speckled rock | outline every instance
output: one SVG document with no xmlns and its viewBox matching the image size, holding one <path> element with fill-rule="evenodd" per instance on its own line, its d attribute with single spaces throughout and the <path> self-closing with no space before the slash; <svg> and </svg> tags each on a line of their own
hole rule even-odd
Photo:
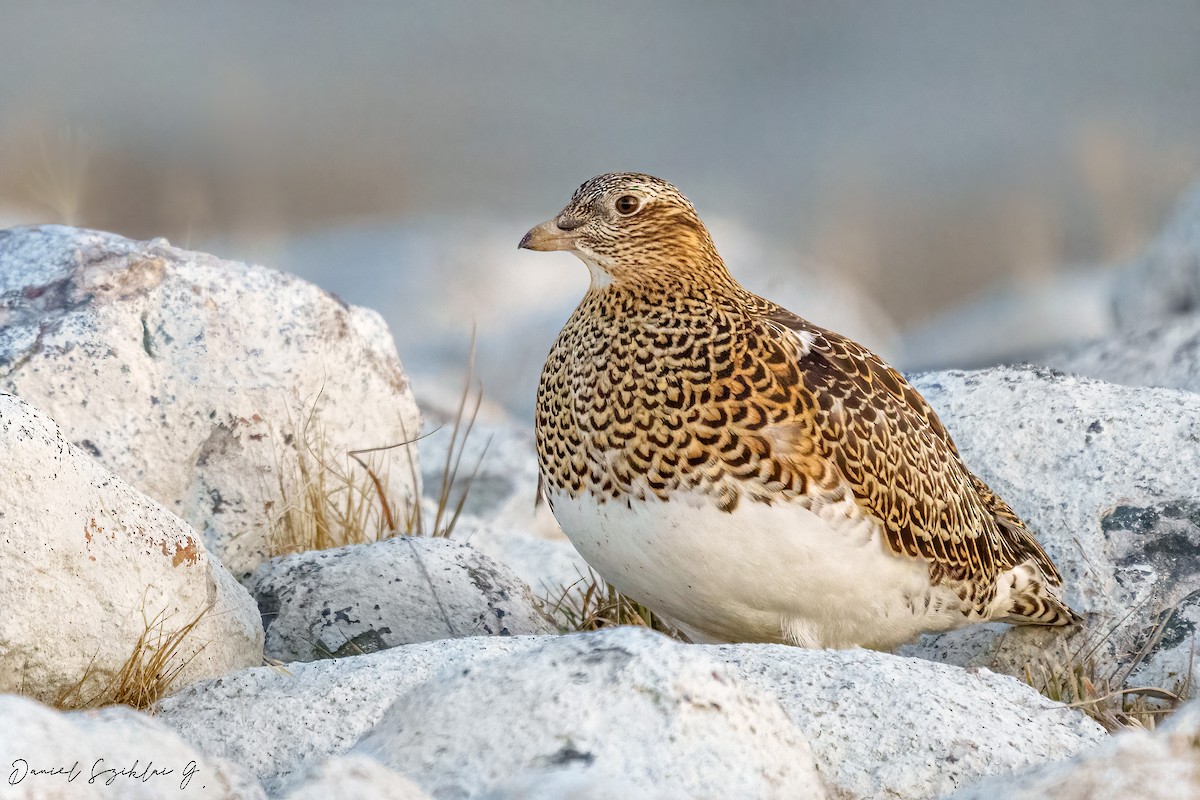
<svg viewBox="0 0 1200 800">
<path fill-rule="evenodd" d="M 1014 776 L 993 778 L 967 788 L 953 795 L 953 800 L 1043 800 L 1048 797 L 1057 800 L 1196 800 L 1200 797 L 1200 702 L 1193 701 L 1152 732 L 1141 731 L 1121 733 L 1068 761 L 1051 763 Z"/>
<path fill-rule="evenodd" d="M 50 418 L 14 396 L 0 394 L 0 581 L 0 596 L 6 598 L 6 613 L 0 615 L 0 692 L 21 692 L 51 703 L 77 687 L 72 703 L 96 697 L 130 657 L 144 633 L 149 648 L 198 619 L 196 625 L 182 641 L 170 666 L 184 664 L 176 682 L 182 684 L 262 663 L 262 628 L 252 597 L 208 551 L 192 527 L 113 475 L 69 442 Z"/>
<path fill-rule="evenodd" d="M 483 798 L 518 780 L 568 769 L 585 773 L 601 786 L 618 781 L 634 789 L 634 796 L 683 797 L 825 798 L 805 739 L 771 694 L 739 684 L 724 666 L 697 649 L 641 628 L 620 628 L 550 639 L 543 647 L 447 672 L 397 700 L 354 749 L 405 773 L 434 797 Z"/>
<path fill-rule="evenodd" d="M 260 565 L 250 585 L 258 602 L 266 632 L 265 655 L 281 661 L 304 661 L 368 653 L 404 644 L 470 636 L 550 633 L 554 629 L 528 588 L 511 570 L 465 544 L 442 538 L 396 536 L 379 542 L 285 556 Z"/>
<path fill-rule="evenodd" d="M 453 536 L 455 540 L 469 543 L 478 550 L 511 568 L 539 597 L 557 599 L 565 588 L 576 584 L 589 575 L 588 564 L 570 542 L 564 538 L 544 538 L 524 528 L 492 522 L 474 516 L 464 515 L 458 520 Z"/>
<path fill-rule="evenodd" d="M 269 667 L 252 668 L 220 679 L 193 684 L 163 699 L 156 708 L 158 718 L 209 755 L 235 761 L 252 771 L 272 797 L 291 787 L 304 772 L 329 757 L 347 752 L 399 697 L 419 686 L 444 669 L 462 669 L 480 661 L 540 646 L 544 637 L 476 637 L 409 645 L 360 656 L 287 665 L 286 669 Z"/>
<path fill-rule="evenodd" d="M 900 651 L 963 665 L 982 665 L 1020 677 L 1029 665 L 1059 666 L 1074 653 L 1091 652 L 1098 674 L 1117 674 L 1160 625 L 1163 634 L 1144 665 L 1129 676 L 1132 681 L 1172 688 L 1191 664 L 1200 580 L 1200 394 L 1162 389 L 1133 388 L 1061 375 L 1042 369 L 999 368 L 977 372 L 945 372 L 920 375 L 913 381 L 943 419 L 969 465 L 1015 508 L 1037 535 L 1064 574 L 1067 601 L 1087 618 L 1087 624 L 1075 630 L 978 626 L 931 637 Z"/>
<path fill-rule="evenodd" d="M 728 665 L 734 678 L 775 695 L 809 742 L 818 770 L 832 797 L 864 797 L 920 800 L 956 789 L 988 775 L 1011 773 L 1031 765 L 1067 758 L 1106 738 L 1105 730 L 1081 713 L 1045 698 L 1020 680 L 985 670 L 971 670 L 864 650 L 819 651 L 775 645 L 720 645 L 701 648 Z"/>
<path fill-rule="evenodd" d="M 284 800 L 429 800 L 429 796 L 408 778 L 384 766 L 374 759 L 360 755 L 349 755 L 330 758 L 308 774 L 285 796 Z"/>
<path fill-rule="evenodd" d="M 1081 713 L 1048 700 L 1011 677 L 867 651 L 823 651 L 754 644 L 685 646 L 642 629 L 621 629 L 585 635 L 468 638 L 408 645 L 368 655 L 288 665 L 286 670 L 258 668 L 188 687 L 159 703 L 159 717 L 209 754 L 246 764 L 272 794 L 304 785 L 303 773 L 326 758 L 351 753 L 370 755 L 421 785 L 431 796 L 542 797 L 562 797 L 646 796 L 649 784 L 694 797 L 693 782 L 714 781 L 699 797 L 768 795 L 777 789 L 744 776 L 750 769 L 778 775 L 781 749 L 799 735 L 829 797 L 927 798 L 987 776 L 1073 755 L 1105 734 Z M 721 777 L 704 768 L 692 777 L 674 778 L 685 762 L 720 765 L 760 745 L 762 736 L 781 739 Z M 741 792 L 730 789 L 739 779 L 748 781 Z M 753 718 L 754 732 L 742 727 Z"/>
<path fill-rule="evenodd" d="M 62 713 L 28 699 L 0 694 L 0 717 L 4 725 L 4 735 L 0 737 L 0 764 L 4 768 L 0 796 L 8 800 L 156 800 L 166 797 L 195 798 L 199 800 L 266 800 L 261 786 L 241 767 L 223 759 L 206 756 L 159 721 L 125 707 L 110 707 L 99 711 Z"/>
<path fill-rule="evenodd" d="M 420 431 L 419 414 L 388 331 L 377 313 L 354 307 L 294 276 L 171 247 L 165 241 L 135 242 L 112 234 L 55 226 L 0 230 L 0 390 L 12 391 L 51 414 L 71 440 L 112 471 L 192 524 L 240 580 L 271 553 L 270 532 L 284 505 L 279 482 L 295 484 L 292 465 L 302 454 L 355 471 L 346 451 L 408 442 Z M 416 501 L 421 491 L 408 446 L 370 455 L 394 503 L 404 507 Z"/>
</svg>

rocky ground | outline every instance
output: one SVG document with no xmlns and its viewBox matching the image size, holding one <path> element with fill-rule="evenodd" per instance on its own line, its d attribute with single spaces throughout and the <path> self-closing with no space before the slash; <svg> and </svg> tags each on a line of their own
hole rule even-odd
<svg viewBox="0 0 1200 800">
<path fill-rule="evenodd" d="M 1110 282 L 1113 335 L 1046 355 L 1043 365 L 923 373 L 913 380 L 941 415 L 967 460 L 1029 522 L 1065 574 L 1067 599 L 1088 621 L 1068 632 L 984 626 L 920 640 L 894 654 L 743 644 L 697 647 L 637 626 L 571 634 L 547 598 L 587 572 L 537 498 L 535 457 L 528 426 L 486 401 L 466 442 L 452 434 L 459 391 L 433 377 L 413 387 L 381 318 L 291 276 L 150 242 L 61 227 L 0 230 L 0 583 L 11 609 L 0 622 L 1 797 L 425 798 L 776 797 L 781 798 L 1200 797 L 1200 701 L 1188 701 L 1200 611 L 1200 326 L 1200 209 L 1195 196 L 1144 259 Z"/>
</svg>

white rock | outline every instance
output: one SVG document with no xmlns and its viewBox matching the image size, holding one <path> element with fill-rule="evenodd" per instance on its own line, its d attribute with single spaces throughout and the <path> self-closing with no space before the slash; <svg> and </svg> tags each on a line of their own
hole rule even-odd
<svg viewBox="0 0 1200 800">
<path fill-rule="evenodd" d="M 303 772 L 328 757 L 347 752 L 398 697 L 421 685 L 443 669 L 467 667 L 481 660 L 539 647 L 543 637 L 474 637 L 403 646 L 363 656 L 290 664 L 285 668 L 257 667 L 215 680 L 193 684 L 160 701 L 157 717 L 206 753 L 242 764 L 256 775 L 270 794 L 277 795 Z"/>
<path fill-rule="evenodd" d="M 964 786 L 983 776 L 1010 773 L 1030 765 L 1069 757 L 1107 736 L 1104 729 L 1080 713 L 1045 698 L 1016 678 L 864 650 L 819 651 L 775 645 L 720 645 L 701 648 L 728 665 L 736 679 L 776 695 L 810 744 L 817 767 L 832 797 L 927 798 Z"/>
<path fill-rule="evenodd" d="M 977 372 L 941 372 L 916 376 L 912 384 L 930 401 L 959 446 L 966 463 L 1008 501 L 1034 531 L 1064 574 L 1067 601 L 1089 621 L 1079 630 L 979 626 L 923 639 L 921 644 L 900 651 L 953 663 L 982 665 L 1021 677 L 1030 662 L 1059 661 L 1069 654 L 1092 651 L 1100 674 L 1109 674 L 1136 652 L 1166 614 L 1182 603 L 1192 608 L 1200 597 L 1200 397 L 1191 392 L 1118 386 L 1034 369 L 999 368 Z M 1133 679 L 1170 688 L 1186 672 L 1192 658 L 1192 609 L 1167 620 L 1159 647 Z"/>
<path fill-rule="evenodd" d="M 1187 314 L 1148 326 L 1133 327 L 1121 333 L 1075 345 L 1061 351 L 1041 356 L 1038 362 L 1062 371 L 1131 386 L 1149 386 L 1200 391 L 1200 314 Z"/>
<path fill-rule="evenodd" d="M 554 769 L 535 769 L 503 783 L 483 796 L 487 800 L 610 800 L 615 797 L 624 800 L 692 800 L 690 796 L 672 787 L 658 786 L 649 790 L 620 775 L 597 775 L 595 771 L 579 767 L 567 767 Z"/>
<path fill-rule="evenodd" d="M 0 395 L 0 532 L 0 596 L 6 597 L 8 612 L 0 616 L 0 692 L 21 692 L 52 702 L 91 671 L 79 694 L 89 699 L 120 670 L 149 626 L 158 621 L 167 635 L 200 618 L 178 649 L 177 664 L 186 661 L 177 682 L 185 683 L 262 663 L 262 629 L 257 607 L 245 589 L 213 558 L 190 526 L 108 472 L 94 460 L 69 443 L 51 419 L 14 396 Z M 147 644 L 156 647 L 160 637 L 152 632 Z"/>
<path fill-rule="evenodd" d="M 266 627 L 265 654 L 270 658 L 290 662 L 368 653 L 400 645 L 441 639 L 487 635 L 503 636 L 552 632 L 553 627 L 530 590 L 511 570 L 466 544 L 442 538 L 396 536 L 378 542 L 286 556 L 260 565 L 250 582 Z"/>
<path fill-rule="evenodd" d="M 526 529 L 491 523 L 475 517 L 465 515 L 458 520 L 453 538 L 465 542 L 510 568 L 528 584 L 537 596 L 557 599 L 564 588 L 573 585 L 589 575 L 588 564 L 569 541 L 564 538 L 547 539 L 530 533 Z"/>
<path fill-rule="evenodd" d="M 580 770 L 604 786 L 619 780 L 638 789 L 636 796 L 824 798 L 825 794 L 806 741 L 770 694 L 740 685 L 718 661 L 691 647 L 642 628 L 620 628 L 550 639 L 540 648 L 449 671 L 399 699 L 353 749 L 404 772 L 435 797 L 482 798 L 531 773 Z"/>
<path fill-rule="evenodd" d="M 331 758 L 323 762 L 310 774 L 306 775 L 301 783 L 286 794 L 285 800 L 429 800 L 429 796 L 408 778 L 384 766 L 372 758 L 356 754 Z"/>
<path fill-rule="evenodd" d="M 1200 184 L 1197 184 L 1179 203 L 1171 219 L 1140 260 L 1128 268 L 1118 278 L 1113 289 L 1113 303 L 1118 321 L 1124 326 L 1139 328 L 1169 319 L 1175 315 L 1200 312 Z"/>
<path fill-rule="evenodd" d="M 661 769 L 676 769 L 688 747 L 701 766 L 731 753 L 762 736 L 796 735 L 777 718 L 776 701 L 810 743 L 817 770 L 832 796 L 928 797 L 975 779 L 1074 754 L 1104 733 L 1083 715 L 1046 699 L 1013 678 L 867 651 L 811 651 L 772 645 L 682 646 L 641 629 L 615 629 L 593 635 L 558 637 L 477 637 L 403 646 L 365 656 L 288 665 L 287 670 L 258 668 L 186 688 L 160 703 L 160 718 L 211 755 L 238 761 L 253 770 L 270 792 L 303 784 L 296 776 L 328 757 L 345 753 L 399 701 L 384 729 L 405 737 L 404 760 L 371 747 L 353 751 L 378 757 L 438 797 L 454 788 L 495 798 L 591 796 L 589 787 L 623 797 L 646 791 L 648 767 L 639 758 L 663 761 Z M 535 756 L 559 753 L 567 736 L 580 755 L 573 764 L 538 762 Z M 780 750 L 770 746 L 728 776 L 729 782 L 756 765 L 767 768 Z M 724 711 L 700 715 L 685 693 L 697 702 L 716 699 Z M 753 796 L 751 788 L 722 795 L 723 778 L 713 778 L 715 787 L 701 796 Z M 744 713 L 756 719 L 757 733 L 732 733 Z M 706 744 L 682 733 L 709 725 Z M 628 772 L 616 751 L 636 753 Z M 690 784 L 666 782 L 660 785 L 687 793 Z M 671 735 L 660 728 L 674 718 Z M 447 775 L 426 782 L 441 769 Z"/>
<path fill-rule="evenodd" d="M 1153 732 L 1139 731 L 1120 734 L 1066 762 L 1049 764 L 1016 776 L 990 779 L 952 795 L 953 800 L 992 800 L 999 797 L 1008 800 L 1102 800 L 1106 798 L 1136 798 L 1140 800 L 1197 800 L 1200 796 L 1200 702 L 1192 701 Z"/>
<path fill-rule="evenodd" d="M 291 461 L 306 438 L 324 442 L 321 457 L 352 469 L 345 452 L 411 440 L 420 429 L 419 415 L 387 329 L 377 313 L 354 307 L 294 276 L 174 248 L 163 241 L 136 242 L 111 234 L 54 226 L 0 230 L 0 389 L 13 392 L 49 412 L 73 440 L 114 472 L 195 526 L 215 554 L 241 579 L 268 556 L 270 523 L 281 513 L 276 466 Z M 372 455 L 392 499 L 403 508 L 421 494 L 408 447 Z"/>
<path fill-rule="evenodd" d="M 26 698 L 0 695 L 0 717 L 4 722 L 4 735 L 0 737 L 0 765 L 4 766 L 0 795 L 8 800 L 101 800 L 158 800 L 169 797 L 221 800 L 256 800 L 266 797 L 260 785 L 241 767 L 224 760 L 206 756 L 159 721 L 122 706 L 87 712 L 61 713 Z"/>
</svg>

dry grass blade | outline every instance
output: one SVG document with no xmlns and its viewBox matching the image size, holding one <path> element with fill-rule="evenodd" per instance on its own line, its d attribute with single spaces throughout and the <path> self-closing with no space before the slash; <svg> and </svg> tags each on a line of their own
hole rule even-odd
<svg viewBox="0 0 1200 800">
<path fill-rule="evenodd" d="M 575 583 L 563 587 L 554 595 L 542 599 L 549 615 L 558 622 L 563 632 L 582 632 L 623 625 L 633 625 L 651 628 L 681 641 L 687 641 L 687 637 L 675 627 L 644 606 L 621 594 L 589 568 L 587 576 L 582 576 Z"/>
<path fill-rule="evenodd" d="M 93 660 L 78 681 L 59 695 L 52 705 L 63 710 L 82 710 L 114 705 L 125 705 L 141 710 L 149 709 L 170 691 L 182 670 L 204 649 L 202 644 L 184 658 L 181 654 L 181 646 L 212 607 L 206 607 L 187 623 L 174 630 L 167 630 L 168 618 L 165 609 L 148 621 L 143 617 L 144 627 L 129 656 L 117 671 L 97 688 L 89 689 L 96 684 L 97 671 Z"/>
<path fill-rule="evenodd" d="M 411 437 L 400 421 L 403 442 L 334 453 L 317 416 L 321 392 L 304 409 L 299 427 L 289 418 L 289 428 L 296 432 L 276 441 L 274 471 L 276 482 L 267 492 L 271 507 L 278 509 L 271 526 L 271 555 L 275 556 L 374 542 L 397 535 L 449 537 L 459 519 L 491 441 L 485 444 L 470 473 L 460 480 L 466 448 L 482 403 L 482 390 L 474 386 L 474 341 L 462 394 L 450 432 L 451 438 L 443 468 L 434 519 L 427 519 L 419 499 L 401 504 L 390 495 L 386 453 L 404 447 L 411 487 L 421 483 L 416 459 L 408 449 L 424 436 Z"/>
<path fill-rule="evenodd" d="M 385 447 L 339 453 L 332 452 L 328 437 L 316 417 L 321 396 L 319 392 L 312 404 L 306 408 L 302 425 L 297 426 L 289 419 L 289 426 L 295 433 L 276 440 L 275 465 L 276 485 L 267 493 L 275 496 L 272 506 L 278 508 L 271 527 L 271 554 L 275 556 L 376 541 L 406 530 L 398 527 L 397 520 L 412 521 L 414 515 L 409 507 L 402 508 L 389 494 L 386 461 L 377 462 L 365 456 L 411 445 L 409 441 Z M 417 508 L 419 501 L 405 505 Z"/>
<path fill-rule="evenodd" d="M 1189 696 L 1192 684 L 1191 663 L 1185 675 L 1170 688 L 1149 686 L 1127 687 L 1127 682 L 1152 653 L 1163 635 L 1174 613 L 1174 607 L 1162 614 L 1154 628 L 1123 666 L 1103 672 L 1095 656 L 1116 634 L 1125 620 L 1119 622 L 1092 642 L 1086 642 L 1073 653 L 1063 652 L 1056 656 L 1048 654 L 1024 667 L 1026 682 L 1051 699 L 1079 709 L 1110 731 L 1117 731 L 1130 728 L 1153 729 L 1162 718 L 1176 710 Z"/>
<path fill-rule="evenodd" d="M 467 368 L 463 388 L 451 430 L 451 436 L 442 472 L 435 517 L 432 528 L 426 535 L 448 537 L 455 527 L 490 444 L 490 440 L 486 443 L 471 472 L 459 487 L 458 477 L 468 438 L 477 420 L 482 400 L 482 388 L 476 387 L 473 392 L 475 357 L 475 331 L 472 330 Z M 444 526 L 443 521 L 452 506 L 453 510 Z M 457 489 L 457 500 L 452 500 Z"/>
</svg>

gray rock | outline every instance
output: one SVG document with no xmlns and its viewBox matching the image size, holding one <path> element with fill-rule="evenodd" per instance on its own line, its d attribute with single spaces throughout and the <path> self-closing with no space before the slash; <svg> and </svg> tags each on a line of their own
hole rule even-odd
<svg viewBox="0 0 1200 800">
<path fill-rule="evenodd" d="M 1087 618 L 1087 624 L 1075 630 L 979 626 L 925 638 L 900 652 L 963 665 L 982 665 L 1020 677 L 1043 664 L 1053 669 L 1088 652 L 1099 675 L 1121 676 L 1160 624 L 1166 631 L 1141 669 L 1126 678 L 1171 688 L 1195 656 L 1191 627 L 1200 579 L 1200 526 L 1196 515 L 1200 481 L 1200 396 L 1189 392 L 1121 386 L 1067 376 L 1042 369 L 997 368 L 978 372 L 949 372 L 921 374 L 912 381 L 933 406 L 957 442 L 967 464 L 1015 508 L 1039 538 L 1064 574 L 1067 601 Z"/>
<path fill-rule="evenodd" d="M 555 780 L 564 769 L 586 774 L 600 793 L 615 784 L 639 797 L 699 797 L 820 798 L 826 796 L 803 736 L 770 693 L 740 684 L 724 666 L 701 650 L 637 627 L 553 638 L 540 648 L 448 672 L 400 698 L 353 749 L 404 772 L 434 797 L 475 798 L 499 792 L 512 783 Z"/>
<path fill-rule="evenodd" d="M 156 708 L 157 718 L 208 754 L 241 764 L 253 772 L 273 797 L 292 785 L 300 774 L 329 757 L 347 752 L 399 697 L 420 686 L 444 669 L 460 669 L 487 659 L 540 647 L 543 637 L 486 637 L 436 641 L 394 648 L 367 655 L 274 667 L 251 668 L 216 680 L 195 683 L 163 699 Z"/>
<path fill-rule="evenodd" d="M 571 586 L 589 575 L 588 564 L 569 541 L 561 534 L 552 538 L 544 538 L 524 528 L 489 522 L 476 517 L 463 515 L 455 528 L 454 539 L 468 543 L 483 553 L 508 566 L 529 585 L 538 596 L 556 599 L 565 587 Z"/>
<path fill-rule="evenodd" d="M 261 565 L 252 578 L 251 590 L 259 604 L 266 632 L 265 655 L 284 662 L 344 657 L 417 642 L 484 635 L 503 636 L 552 632 L 553 627 L 526 585 L 511 570 L 464 544 L 442 538 L 396 536 L 379 542 L 281 557 Z"/>
<path fill-rule="evenodd" d="M 773 645 L 687 646 L 638 628 L 610 630 L 588 635 L 454 639 L 399 647 L 369 655 L 288 665 L 286 669 L 256 668 L 186 688 L 159 703 L 158 717 L 209 754 L 246 764 L 272 794 L 304 785 L 299 775 L 330 757 L 351 752 L 376 756 L 435 796 L 453 796 L 451 788 L 497 798 L 556 796 L 594 797 L 592 789 L 623 797 L 644 795 L 649 766 L 639 759 L 663 759 L 662 769 L 677 769 L 688 751 L 702 764 L 738 753 L 764 735 L 808 738 L 818 774 L 831 796 L 927 797 L 976 779 L 1071 755 L 1104 734 L 1088 718 L 1042 697 L 1013 678 L 867 651 L 816 651 Z M 781 751 L 769 748 L 731 773 L 730 781 L 755 765 L 769 770 Z M 560 753 L 566 741 L 580 754 L 563 764 L 541 763 L 537 755 Z M 371 747 L 353 748 L 397 704 Z M 750 789 L 722 794 L 723 778 L 713 778 L 715 788 L 700 796 L 750 796 Z M 706 698 L 722 706 L 698 713 Z M 617 752 L 633 754 L 629 772 Z M 670 736 L 662 728 L 673 718 L 679 723 Z M 752 717 L 756 733 L 737 727 Z"/>
<path fill-rule="evenodd" d="M 1096 800 L 1136 798 L 1140 800 L 1197 800 L 1200 796 L 1200 701 L 1193 701 L 1153 731 L 1131 731 L 1115 736 L 1068 761 L 1048 764 L 1015 776 L 992 778 L 952 795 L 953 800 L 992 800 L 999 797 L 1008 800 Z"/>
<path fill-rule="evenodd" d="M 5 773 L 1 795 L 7 800 L 159 800 L 165 797 L 184 797 L 205 800 L 266 800 L 261 785 L 240 766 L 223 759 L 205 755 L 158 720 L 120 705 L 90 712 L 61 713 L 29 699 L 0 694 L 0 717 L 4 722 L 4 734 L 0 738 L 0 763 Z M 62 770 L 58 775 L 45 771 Z"/>
<path fill-rule="evenodd" d="M 373 759 L 362 755 L 335 756 L 321 763 L 286 794 L 284 800 L 429 800 L 429 796 L 410 780 Z"/>
<path fill-rule="evenodd" d="M 1149 386 L 1200 391 L 1200 314 L 1187 314 L 1148 326 L 1144 324 L 1110 336 L 1074 345 L 1063 350 L 1043 355 L 1035 360 L 1052 368 L 1075 374 L 1131 386 Z"/>
<path fill-rule="evenodd" d="M 353 472 L 348 450 L 385 446 L 412 439 L 420 429 L 419 414 L 387 328 L 377 313 L 354 307 L 294 276 L 171 247 L 165 241 L 135 242 L 112 234 L 55 226 L 0 230 L 0 390 L 15 393 L 52 415 L 71 440 L 113 472 L 190 523 L 239 580 L 272 552 L 271 529 L 284 507 L 278 484 L 295 482 L 286 465 L 303 453 Z M 415 448 L 400 447 L 370 456 L 393 501 L 404 510 L 420 497 Z"/>
<path fill-rule="evenodd" d="M 1140 328 L 1183 314 L 1200 313 L 1200 184 L 1196 184 L 1180 202 L 1167 225 L 1147 250 L 1144 256 L 1120 275 L 1114 286 L 1113 303 L 1118 321 L 1124 326 Z"/>
<path fill-rule="evenodd" d="M 0 393 L 0 596 L 6 598 L 6 612 L 0 615 L 0 692 L 21 692 L 51 703 L 77 690 L 78 703 L 99 696 L 119 674 L 140 644 L 144 651 L 156 650 L 166 639 L 194 623 L 163 666 L 179 670 L 175 680 L 180 685 L 261 663 L 264 636 L 252 597 L 206 549 L 195 529 L 109 472 L 81 450 L 69 444 L 52 419 L 14 396 Z"/>
<path fill-rule="evenodd" d="M 864 650 L 819 651 L 775 645 L 720 645 L 701 648 L 729 666 L 734 678 L 775 695 L 809 742 L 819 771 L 832 797 L 928 798 L 970 784 L 983 776 L 1010 773 L 1026 767 L 1071 756 L 1107 737 L 1103 728 L 1079 712 L 1049 700 L 1016 678 Z"/>
</svg>

